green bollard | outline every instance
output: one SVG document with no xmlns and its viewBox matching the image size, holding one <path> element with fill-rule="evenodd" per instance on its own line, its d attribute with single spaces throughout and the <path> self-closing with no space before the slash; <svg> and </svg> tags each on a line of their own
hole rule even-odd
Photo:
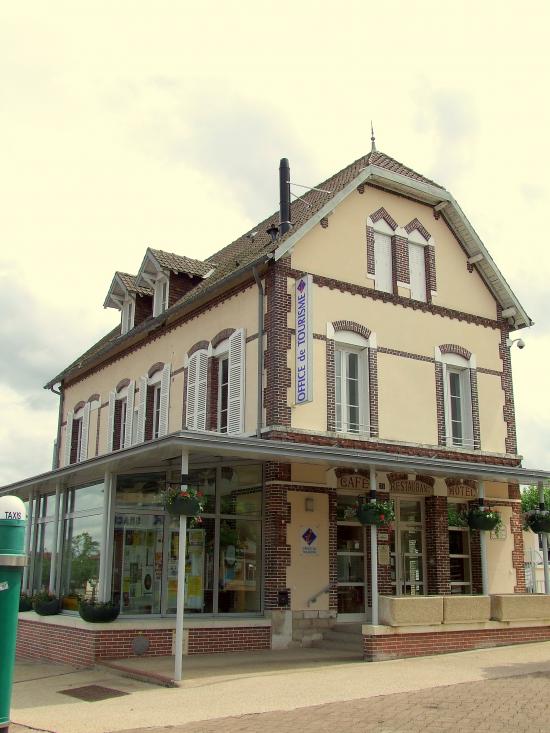
<svg viewBox="0 0 550 733">
<path fill-rule="evenodd" d="M 9 727 L 10 707 L 14 668 L 21 579 L 23 568 L 26 563 L 26 557 L 24 553 L 26 518 L 25 506 L 22 500 L 13 496 L 0 497 L 0 661 L 0 733 L 7 733 Z"/>
</svg>

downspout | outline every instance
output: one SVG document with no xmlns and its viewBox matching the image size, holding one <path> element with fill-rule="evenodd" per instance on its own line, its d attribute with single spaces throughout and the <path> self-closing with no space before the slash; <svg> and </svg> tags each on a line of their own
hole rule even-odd
<svg viewBox="0 0 550 733">
<path fill-rule="evenodd" d="M 56 452 L 55 461 L 56 465 L 52 469 L 60 468 L 60 449 L 61 429 L 61 425 L 63 413 L 64 399 L 64 394 L 63 383 L 64 382 L 60 381 L 59 386 L 59 391 L 55 389 L 55 387 L 51 385 L 50 389 L 54 394 L 59 395 L 59 400 L 58 421 L 56 443 Z"/>
<path fill-rule="evenodd" d="M 258 288 L 258 354 L 257 358 L 258 368 L 258 374 L 257 379 L 258 383 L 257 396 L 257 423 L 256 436 L 260 439 L 263 422 L 263 348 L 264 322 L 264 291 L 261 280 L 258 275 L 256 267 L 253 267 L 252 270 L 255 281 Z"/>
</svg>

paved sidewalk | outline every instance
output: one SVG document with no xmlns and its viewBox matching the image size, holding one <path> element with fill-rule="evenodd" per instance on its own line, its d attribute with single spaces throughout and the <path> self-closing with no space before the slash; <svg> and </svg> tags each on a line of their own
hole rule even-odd
<svg viewBox="0 0 550 733">
<path fill-rule="evenodd" d="M 18 664 L 11 719 L 22 726 L 57 733 L 129 733 L 133 731 L 172 733 L 246 733 L 251 732 L 347 733 L 352 730 L 389 732 L 430 730 L 447 731 L 550 731 L 550 642 L 419 658 L 375 663 L 354 662 L 330 664 L 319 659 L 283 664 L 284 654 L 266 652 L 228 655 L 186 661 L 186 678 L 181 688 L 169 689 L 127 679 L 108 669 L 74 670 L 57 665 Z M 127 695 L 90 703 L 69 697 L 61 692 L 86 685 L 100 685 Z"/>
<path fill-rule="evenodd" d="M 550 672 L 541 672 L 530 675 L 454 685 L 409 693 L 401 693 L 298 709 L 294 711 L 282 711 L 205 721 L 167 728 L 134 729 L 124 733 L 259 733 L 349 733 L 353 731 L 385 733 L 422 733 L 427 730 L 445 733 L 468 731 L 495 733 L 547 733 L 550 729 Z"/>
</svg>

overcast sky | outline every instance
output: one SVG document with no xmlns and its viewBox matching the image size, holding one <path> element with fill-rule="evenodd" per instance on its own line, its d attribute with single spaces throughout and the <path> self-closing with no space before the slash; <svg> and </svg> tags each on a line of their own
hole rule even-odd
<svg viewBox="0 0 550 733">
<path fill-rule="evenodd" d="M 374 120 L 378 148 L 447 187 L 455 196 L 536 325 L 522 334 L 528 348 L 513 353 L 519 445 L 526 466 L 550 469 L 548 367 L 550 351 L 550 244 L 547 232 L 550 110 L 549 101 L 548 3 L 490 2 L 390 2 L 339 2 L 234 2 L 53 1 L 0 4 L 0 475 L 0 485 L 50 469 L 59 401 L 41 386 L 118 321 L 118 312 L 101 307 L 115 269 L 136 273 L 147 245 L 203 259 L 278 208 L 278 160 L 288 155 L 294 181 L 314 185 L 370 150 L 370 119 Z"/>
</svg>

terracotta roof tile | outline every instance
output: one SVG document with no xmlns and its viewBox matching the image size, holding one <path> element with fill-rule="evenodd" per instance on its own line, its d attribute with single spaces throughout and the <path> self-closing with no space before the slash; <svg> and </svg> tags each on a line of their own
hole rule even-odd
<svg viewBox="0 0 550 733">
<path fill-rule="evenodd" d="M 116 273 L 125 287 L 129 292 L 134 292 L 140 295 L 152 295 L 154 291 L 150 288 L 137 286 L 136 283 L 136 276 L 118 271 Z"/>
<path fill-rule="evenodd" d="M 155 249 L 150 249 L 150 251 L 156 259 L 161 267 L 169 269 L 176 272 L 182 272 L 193 276 L 197 276 L 203 278 L 212 270 L 213 265 L 202 261 Z"/>
</svg>

